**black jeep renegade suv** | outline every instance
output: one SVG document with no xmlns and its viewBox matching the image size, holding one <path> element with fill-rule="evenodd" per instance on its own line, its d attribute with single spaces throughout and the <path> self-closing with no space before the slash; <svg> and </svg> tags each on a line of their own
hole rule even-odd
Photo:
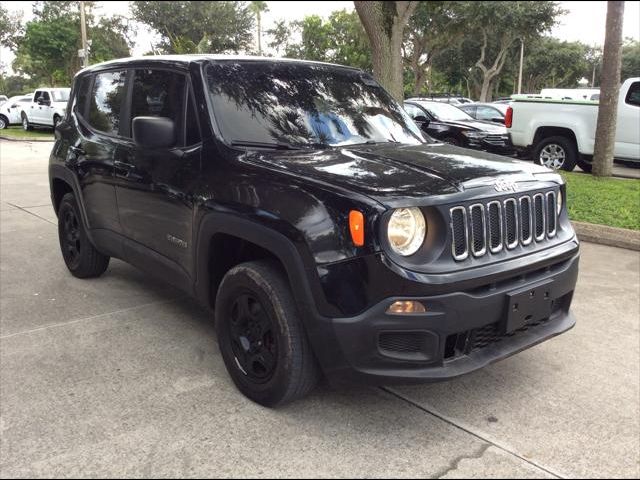
<svg viewBox="0 0 640 480">
<path fill-rule="evenodd" d="M 576 322 L 569 311 L 578 271 L 578 243 L 564 207 L 565 187 L 560 176 L 542 167 L 427 140 L 402 108 L 367 74 L 352 68 L 312 62 L 199 55 L 115 60 L 83 70 L 76 76 L 65 119 L 58 124 L 49 169 L 52 201 L 59 219 L 59 238 L 64 260 L 72 274 L 83 279 L 103 274 L 113 256 L 161 277 L 194 296 L 214 313 L 219 347 L 229 373 L 240 390 L 252 400 L 273 407 L 309 393 L 320 376 L 379 384 L 437 381 L 467 373 L 568 330 Z"/>
</svg>

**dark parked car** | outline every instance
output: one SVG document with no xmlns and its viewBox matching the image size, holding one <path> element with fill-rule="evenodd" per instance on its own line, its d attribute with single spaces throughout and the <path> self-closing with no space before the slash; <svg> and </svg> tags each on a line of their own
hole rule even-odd
<svg viewBox="0 0 640 480">
<path fill-rule="evenodd" d="M 510 154 L 514 153 L 506 127 L 490 122 L 476 120 L 456 106 L 443 103 L 416 99 L 409 99 L 404 102 L 404 107 L 407 112 L 423 131 L 432 137 L 450 144 L 464 147 L 489 151 L 493 153 Z"/>
<path fill-rule="evenodd" d="M 509 104 L 478 103 L 468 103 L 470 104 L 465 104 L 458 107 L 473 118 L 478 120 L 496 123 L 504 125 L 506 113 L 509 106 Z"/>
<path fill-rule="evenodd" d="M 564 206 L 565 186 L 561 177 L 543 167 L 427 140 L 399 104 L 368 74 L 353 68 L 303 61 L 189 55 L 117 60 L 89 67 L 76 76 L 66 115 L 56 127 L 49 169 L 52 203 L 57 214 L 61 254 L 70 272 L 78 278 L 97 277 L 106 271 L 113 256 L 161 277 L 197 298 L 215 320 L 220 351 L 231 378 L 247 397 L 272 407 L 299 398 L 311 390 L 323 373 L 330 379 L 380 384 L 438 381 L 470 372 L 570 329 L 576 323 L 569 309 L 577 277 L 579 245 Z"/>
</svg>

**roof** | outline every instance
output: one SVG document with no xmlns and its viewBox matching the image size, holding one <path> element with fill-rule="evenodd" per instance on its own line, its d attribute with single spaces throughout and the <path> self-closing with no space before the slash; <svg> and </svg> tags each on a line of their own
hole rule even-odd
<svg viewBox="0 0 640 480">
<path fill-rule="evenodd" d="M 89 66 L 77 73 L 80 74 L 86 72 L 117 66 L 134 66 L 140 64 L 160 63 L 169 66 L 181 67 L 186 69 L 190 64 L 197 63 L 201 63 L 205 61 L 255 61 L 277 63 L 285 62 L 321 65 L 359 70 L 354 67 L 330 63 L 297 59 L 243 55 L 198 54 L 183 54 L 181 55 L 155 55 L 131 57 L 116 59 Z"/>
</svg>

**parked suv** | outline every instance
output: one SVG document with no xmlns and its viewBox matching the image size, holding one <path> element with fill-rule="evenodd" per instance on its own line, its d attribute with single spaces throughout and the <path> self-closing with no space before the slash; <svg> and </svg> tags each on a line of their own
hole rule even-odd
<svg viewBox="0 0 640 480">
<path fill-rule="evenodd" d="M 26 104 L 30 103 L 32 99 L 32 95 L 18 95 L 10 98 L 5 102 L 0 105 L 0 130 L 12 125 L 21 123 L 21 118 L 20 116 L 23 108 Z"/>
<path fill-rule="evenodd" d="M 55 127 L 56 125 L 65 115 L 66 106 L 69 99 L 70 88 L 40 88 L 34 92 L 31 102 L 23 106 L 21 113 L 21 119 L 24 130 L 30 130 L 35 126 Z"/>
<path fill-rule="evenodd" d="M 465 374 L 568 330 L 575 321 L 569 310 L 578 271 L 578 243 L 564 207 L 565 186 L 560 176 L 544 167 L 427 140 L 406 113 L 371 76 L 357 69 L 314 62 L 201 55 L 118 60 L 89 67 L 76 75 L 68 111 L 56 128 L 56 139 L 50 158 L 51 199 L 56 212 L 63 259 L 72 274 L 83 279 L 105 273 L 111 256 L 125 260 L 192 294 L 214 314 L 220 352 L 232 379 L 245 396 L 272 407 L 298 398 L 310 391 L 322 374 L 334 381 L 357 381 L 373 384 L 429 382 Z"/>
</svg>

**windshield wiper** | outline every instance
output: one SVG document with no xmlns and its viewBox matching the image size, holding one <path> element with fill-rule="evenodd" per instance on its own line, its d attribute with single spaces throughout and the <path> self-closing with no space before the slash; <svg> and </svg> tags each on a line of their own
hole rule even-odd
<svg viewBox="0 0 640 480">
<path fill-rule="evenodd" d="M 237 140 L 233 140 L 231 143 L 232 146 L 244 147 L 253 148 L 259 148 L 279 150 L 300 150 L 303 148 L 284 143 L 275 142 L 271 143 L 267 142 L 256 142 Z"/>
</svg>

